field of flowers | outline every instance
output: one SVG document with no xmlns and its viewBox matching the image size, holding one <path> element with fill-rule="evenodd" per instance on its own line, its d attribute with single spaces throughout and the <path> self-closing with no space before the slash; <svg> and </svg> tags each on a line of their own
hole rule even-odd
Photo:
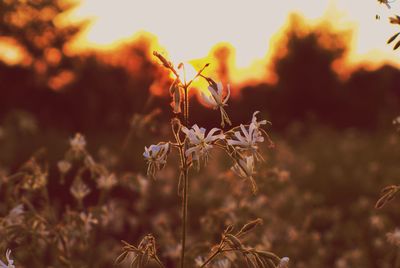
<svg viewBox="0 0 400 268">
<path fill-rule="evenodd" d="M 68 12 L 74 5 L 63 5 L 61 1 L 4 1 L 0 3 L 0 50 L 10 46 L 16 54 L 0 52 L 0 222 L 0 268 L 100 268 L 104 267 L 227 268 L 400 268 L 400 217 L 398 200 L 400 169 L 400 69 L 392 64 L 370 69 L 368 64 L 346 70 L 350 44 L 347 33 L 334 30 L 329 24 L 309 25 L 298 15 L 290 15 L 268 67 L 274 78 L 262 76 L 259 81 L 231 82 L 235 50 L 228 45 L 219 46 L 208 58 L 195 60 L 193 64 L 172 63 L 165 52 L 154 51 L 155 41 L 146 37 L 139 38 L 111 52 L 68 53 L 67 45 L 86 23 L 58 24 L 58 16 Z M 400 46 L 396 32 L 387 42 L 397 50 Z M 391 16 L 388 21 L 395 26 L 400 25 L 400 16 Z M 379 1 L 381 5 L 390 9 L 394 1 Z M 19 56 L 20 62 L 9 61 L 12 55 Z"/>
<path fill-rule="evenodd" d="M 273 252 L 279 256 L 288 256 L 292 267 L 392 267 L 400 259 L 398 250 L 400 232 L 396 227 L 399 220 L 396 200 L 379 210 L 374 208 L 380 189 L 395 182 L 400 175 L 398 163 L 400 139 L 395 130 L 380 133 L 368 134 L 355 130 L 338 131 L 317 126 L 305 134 L 300 125 L 294 125 L 289 133 L 283 137 L 272 132 L 273 148 L 266 143 L 259 147 L 265 162 L 261 163 L 254 177 L 258 190 L 254 195 L 249 180 L 238 177 L 229 167 L 233 164 L 222 151 L 211 152 L 207 164 L 199 171 L 190 170 L 188 223 L 187 228 L 187 267 L 193 267 L 206 259 L 220 240 L 224 230 L 231 225 L 237 229 L 256 218 L 261 222 L 241 241 L 246 247 Z M 180 254 L 181 217 L 180 212 L 181 198 L 178 194 L 179 171 L 176 166 L 180 158 L 170 155 L 166 166 L 157 173 L 156 180 L 147 178 L 143 147 L 171 136 L 169 122 L 157 123 L 158 130 L 144 129 L 132 132 L 127 145 L 121 151 L 122 139 L 116 135 L 90 140 L 82 134 L 49 133 L 44 137 L 33 116 L 25 113 L 17 113 L 2 125 L 0 138 L 2 163 L 15 162 L 18 154 L 25 158 L 14 167 L 3 164 L 1 168 L 1 249 L 12 260 L 17 267 L 110 267 L 123 251 L 121 239 L 135 246 L 150 233 L 154 238 L 158 259 L 167 267 L 175 267 L 179 264 Z M 211 267 L 245 267 L 239 255 L 227 254 L 212 261 Z M 132 254 L 120 265 L 128 267 Z M 46 145 L 39 148 L 32 141 Z M 158 267 L 155 261 L 149 267 Z"/>
</svg>

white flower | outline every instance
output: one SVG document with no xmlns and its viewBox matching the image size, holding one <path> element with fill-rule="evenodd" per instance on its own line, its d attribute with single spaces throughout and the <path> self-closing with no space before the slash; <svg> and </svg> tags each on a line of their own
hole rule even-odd
<svg viewBox="0 0 400 268">
<path fill-rule="evenodd" d="M 202 91 L 202 96 L 205 102 L 213 108 L 216 109 L 222 106 L 226 106 L 228 104 L 226 104 L 230 96 L 230 87 L 231 86 L 227 85 L 227 93 L 225 97 L 223 97 L 223 86 L 221 82 L 219 82 L 215 85 L 217 85 L 217 90 L 211 86 L 208 87 L 208 89 L 211 94 L 212 95 L 207 95 L 203 92 Z"/>
<path fill-rule="evenodd" d="M 11 254 L 11 250 L 9 249 L 7 249 L 6 252 L 7 266 L 5 263 L 0 260 L 0 268 L 15 268 L 15 265 L 13 265 L 14 261 L 15 260 L 12 260 L 10 256 Z"/>
<path fill-rule="evenodd" d="M 236 138 L 236 140 L 230 139 L 227 140 L 228 144 L 229 145 L 233 146 L 237 149 L 241 151 L 249 151 L 253 154 L 257 154 L 256 153 L 258 149 L 258 145 L 257 143 L 265 141 L 263 137 L 257 134 L 257 136 L 254 132 L 256 129 L 254 124 L 251 124 L 248 130 L 244 125 L 240 125 L 241 132 L 239 131 L 235 131 L 234 134 Z"/>
<path fill-rule="evenodd" d="M 231 169 L 231 170 L 239 176 L 245 178 L 249 179 L 252 185 L 252 189 L 253 193 L 257 193 L 257 186 L 254 180 L 253 175 L 255 174 L 254 157 L 252 156 L 246 156 L 245 159 L 239 159 Z"/>
<path fill-rule="evenodd" d="M 289 266 L 289 259 L 288 257 L 285 257 L 281 258 L 280 262 L 277 268 L 288 268 Z"/>
<path fill-rule="evenodd" d="M 115 174 L 111 173 L 113 174 L 106 175 L 108 176 L 104 175 L 100 176 L 100 177 L 97 181 L 97 186 L 99 189 L 103 189 L 108 190 L 112 188 L 116 183 L 117 185 L 117 180 Z"/>
<path fill-rule="evenodd" d="M 153 178 L 154 178 L 156 171 L 160 170 L 165 166 L 167 158 L 169 151 L 169 143 L 163 143 L 165 144 L 151 145 L 149 148 L 145 147 L 145 151 L 143 154 L 148 163 L 147 175 Z"/>
<path fill-rule="evenodd" d="M 227 102 L 230 96 L 230 87 L 231 86 L 227 85 L 227 93 L 225 97 L 223 95 L 223 88 L 222 83 L 216 83 L 212 80 L 208 78 L 207 77 L 207 81 L 208 81 L 210 85 L 208 88 L 209 92 L 210 90 L 211 95 L 207 95 L 202 92 L 202 97 L 204 101 L 214 109 L 218 109 L 219 108 L 221 115 L 221 126 L 223 127 L 225 126 L 225 122 L 229 125 L 231 125 L 231 122 L 228 116 L 228 115 L 223 107 L 227 106 Z"/>
<path fill-rule="evenodd" d="M 86 145 L 86 141 L 84 137 L 84 136 L 77 132 L 74 138 L 70 140 L 70 145 L 73 151 L 80 152 L 85 150 Z"/>
<path fill-rule="evenodd" d="M 262 159 L 262 156 L 258 152 L 258 143 L 264 142 L 264 138 L 260 129 L 261 125 L 267 124 L 267 120 L 257 121 L 256 115 L 260 112 L 258 111 L 253 113 L 252 121 L 247 129 L 242 123 L 240 126 L 241 132 L 235 130 L 234 135 L 237 139 L 227 139 L 228 145 L 234 146 L 236 150 L 242 151 L 249 152 L 256 157 L 257 160 Z"/>
<path fill-rule="evenodd" d="M 199 128 L 196 124 L 190 129 L 182 126 L 182 130 L 186 135 L 189 141 L 190 148 L 186 150 L 185 154 L 187 157 L 192 156 L 193 161 L 200 161 L 200 159 L 204 159 L 206 163 L 208 156 L 209 152 L 213 147 L 213 142 L 220 140 L 225 138 L 225 135 L 221 133 L 220 129 L 216 128 L 211 129 L 206 137 L 206 128 Z M 214 134 L 218 131 L 220 131 L 220 134 Z"/>
</svg>

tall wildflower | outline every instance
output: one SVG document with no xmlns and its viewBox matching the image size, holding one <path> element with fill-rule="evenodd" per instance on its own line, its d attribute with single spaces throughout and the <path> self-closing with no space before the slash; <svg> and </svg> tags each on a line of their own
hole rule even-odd
<svg viewBox="0 0 400 268">
<path fill-rule="evenodd" d="M 264 142 L 266 136 L 271 143 L 266 131 L 261 128 L 268 123 L 264 120 L 259 121 L 257 117 L 258 111 L 254 112 L 250 125 L 241 125 L 226 131 L 214 127 L 207 133 L 206 129 L 195 124 L 189 128 L 189 99 L 188 90 L 194 79 L 201 77 L 208 82 L 209 95 L 202 94 L 204 101 L 215 110 L 219 109 L 221 118 L 221 128 L 232 124 L 225 109 L 230 96 L 230 86 L 228 85 L 225 93 L 222 83 L 216 83 L 213 79 L 202 74 L 208 63 L 203 67 L 192 80 L 186 82 L 186 75 L 182 78 L 171 62 L 164 58 L 160 53 L 154 52 L 155 56 L 160 60 L 163 66 L 174 74 L 175 78 L 170 88 L 172 99 L 171 105 L 176 116 L 171 122 L 171 126 L 175 141 L 162 142 L 145 148 L 143 155 L 147 163 L 147 176 L 154 178 L 157 172 L 167 164 L 167 157 L 171 150 L 175 149 L 178 153 L 180 158 L 178 191 L 182 197 L 182 220 L 181 255 L 180 267 L 185 268 L 186 239 L 187 235 L 186 229 L 188 213 L 189 170 L 194 166 L 199 170 L 202 164 L 206 165 L 211 151 L 215 149 L 220 149 L 228 154 L 233 161 L 232 170 L 239 176 L 250 180 L 253 192 L 257 192 L 257 186 L 253 177 L 255 173 L 255 162 L 262 159 L 259 149 L 259 143 Z M 247 224 L 237 233 L 231 233 L 234 227 L 226 229 L 217 250 L 207 259 L 200 257 L 195 260 L 198 266 L 204 267 L 211 262 L 214 267 L 229 268 L 231 263 L 226 259 L 214 259 L 224 253 L 227 249 L 240 255 L 252 267 L 258 267 L 287 268 L 288 259 L 280 258 L 271 252 L 261 252 L 251 248 L 246 248 L 240 240 L 241 236 L 246 234 L 262 221 L 258 219 Z M 125 242 L 124 251 L 117 260 L 124 260 L 131 251 L 135 253 L 132 262 L 139 267 L 145 267 L 139 263 L 144 260 L 146 264 L 148 260 L 152 258 L 157 261 L 160 267 L 163 267 L 153 251 L 141 250 L 141 245 L 146 244 L 145 241 L 153 241 L 154 237 L 150 236 L 143 240 L 137 248 Z M 183 124 L 179 118 L 183 109 Z M 184 65 L 180 64 L 178 68 L 184 70 Z M 155 245 L 151 242 L 150 245 Z"/>
</svg>

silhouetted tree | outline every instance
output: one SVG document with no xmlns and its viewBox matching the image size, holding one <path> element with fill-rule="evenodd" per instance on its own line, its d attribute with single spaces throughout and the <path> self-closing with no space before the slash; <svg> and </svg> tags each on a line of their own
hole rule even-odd
<svg viewBox="0 0 400 268">
<path fill-rule="evenodd" d="M 30 66 L 33 67 L 37 74 L 48 75 L 54 75 L 60 72 L 64 68 L 70 67 L 70 63 L 64 52 L 65 46 L 79 31 L 84 23 L 75 24 L 75 25 L 62 23 L 62 15 L 75 6 L 69 2 L 65 1 L 43 0 L 29 0 L 25 1 L 15 0 L 5 0 L 0 2 L 0 36 L 11 40 L 22 49 L 25 58 L 25 62 L 30 62 Z"/>
</svg>

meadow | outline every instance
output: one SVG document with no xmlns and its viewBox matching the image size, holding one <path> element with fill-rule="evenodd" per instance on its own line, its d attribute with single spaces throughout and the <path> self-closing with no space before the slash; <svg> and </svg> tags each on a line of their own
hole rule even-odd
<svg viewBox="0 0 400 268">
<path fill-rule="evenodd" d="M 327 24 L 309 25 L 297 14 L 291 17 L 272 59 L 275 81 L 268 80 L 231 83 L 230 62 L 236 57 L 232 47 L 222 45 L 214 50 L 211 59 L 199 60 L 193 64 L 195 71 L 190 77 L 189 65 L 171 62 L 166 53 L 153 50 L 154 40 L 142 36 L 111 53 L 93 52 L 71 55 L 63 47 L 84 25 L 54 26 L 51 20 L 37 18 L 57 16 L 70 8 L 48 1 L 33 3 L 5 1 L 0 3 L 0 12 L 6 19 L 0 23 L 0 35 L 8 36 L 6 41 L 19 48 L 23 61 L 17 64 L 0 59 L 0 268 L 45 267 L 120 267 L 311 268 L 400 268 L 400 233 L 397 192 L 400 175 L 399 159 L 400 155 L 400 70 L 392 64 L 373 69 L 360 65 L 343 78 L 337 71 L 349 53 L 348 34 L 334 30 Z M 387 41 L 397 50 L 396 34 Z M 22 11 L 31 14 L 43 14 L 39 16 L 18 17 Z M 398 17 L 392 17 L 391 24 L 399 24 Z"/>
</svg>

